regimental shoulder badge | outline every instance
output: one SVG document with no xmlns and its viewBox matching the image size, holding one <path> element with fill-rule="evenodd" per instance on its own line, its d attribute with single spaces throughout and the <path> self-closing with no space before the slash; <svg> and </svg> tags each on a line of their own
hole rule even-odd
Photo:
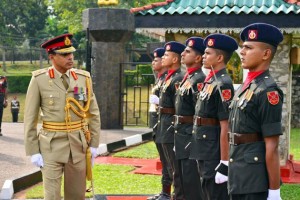
<svg viewBox="0 0 300 200">
<path fill-rule="evenodd" d="M 203 83 L 197 83 L 197 88 L 199 92 L 201 91 L 204 85 Z"/>
<path fill-rule="evenodd" d="M 226 90 L 222 90 L 222 95 L 224 100 L 227 101 L 231 99 L 232 95 L 232 94 L 230 89 L 224 89 Z"/>
<path fill-rule="evenodd" d="M 272 92 L 267 92 L 267 96 L 268 100 L 271 105 L 277 105 L 279 102 L 279 95 L 277 91 L 270 91 Z"/>
</svg>

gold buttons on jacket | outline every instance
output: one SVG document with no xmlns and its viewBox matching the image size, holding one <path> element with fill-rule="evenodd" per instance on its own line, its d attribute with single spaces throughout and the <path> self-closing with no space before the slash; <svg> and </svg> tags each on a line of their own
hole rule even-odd
<svg viewBox="0 0 300 200">
<path fill-rule="evenodd" d="M 258 157 L 254 157 L 254 160 L 257 161 L 258 161 Z"/>
<path fill-rule="evenodd" d="M 194 134 L 195 132 L 193 129 L 192 133 Z"/>
<path fill-rule="evenodd" d="M 206 138 L 206 135 L 203 135 L 203 138 Z"/>
<path fill-rule="evenodd" d="M 175 130 L 175 134 L 176 133 L 179 131 Z"/>
<path fill-rule="evenodd" d="M 231 162 L 233 162 L 233 159 L 231 158 L 228 160 Z"/>
</svg>

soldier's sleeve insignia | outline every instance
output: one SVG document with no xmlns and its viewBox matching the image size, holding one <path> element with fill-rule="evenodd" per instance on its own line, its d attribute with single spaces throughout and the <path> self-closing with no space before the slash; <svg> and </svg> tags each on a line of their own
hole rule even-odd
<svg viewBox="0 0 300 200">
<path fill-rule="evenodd" d="M 197 87 L 199 92 L 201 91 L 204 85 L 203 83 L 197 83 Z"/>
<path fill-rule="evenodd" d="M 277 105 L 279 102 L 279 95 L 277 91 L 270 91 L 272 92 L 267 92 L 267 96 L 268 100 L 271 105 Z"/>
<path fill-rule="evenodd" d="M 226 90 L 222 90 L 222 95 L 224 100 L 227 101 L 231 99 L 232 95 L 232 94 L 230 89 L 224 89 Z"/>
</svg>

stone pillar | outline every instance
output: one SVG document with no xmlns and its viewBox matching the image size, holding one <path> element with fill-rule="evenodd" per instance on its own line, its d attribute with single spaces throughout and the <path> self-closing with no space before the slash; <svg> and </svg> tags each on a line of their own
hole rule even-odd
<svg viewBox="0 0 300 200">
<path fill-rule="evenodd" d="M 282 126 L 283 134 L 280 138 L 279 151 L 280 149 L 280 157 L 281 165 L 285 165 L 286 162 L 289 157 L 290 133 L 291 111 L 291 92 L 292 72 L 290 63 L 290 59 L 291 39 L 292 39 L 291 35 L 285 35 L 282 43 L 278 46 L 277 51 L 271 65 L 270 72 L 272 76 L 273 76 L 279 87 L 283 90 L 284 98 L 282 118 Z"/>
<path fill-rule="evenodd" d="M 83 11 L 83 26 L 84 30 L 89 29 L 89 35 L 92 41 L 92 58 L 93 58 L 91 70 L 94 91 L 100 108 L 101 116 L 101 129 L 123 129 L 123 111 L 121 95 L 122 91 L 122 82 L 123 72 L 120 67 L 120 63 L 124 62 L 126 52 L 125 49 L 125 44 L 130 38 L 135 29 L 134 24 L 134 17 L 129 10 L 124 9 L 104 8 L 95 8 L 91 9 L 87 9 Z"/>
</svg>

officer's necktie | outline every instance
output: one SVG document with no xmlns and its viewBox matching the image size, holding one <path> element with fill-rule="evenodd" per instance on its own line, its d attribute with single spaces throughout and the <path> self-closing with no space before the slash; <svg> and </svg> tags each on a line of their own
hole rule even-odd
<svg viewBox="0 0 300 200">
<path fill-rule="evenodd" d="M 65 89 L 68 89 L 69 86 L 68 81 L 68 76 L 65 74 L 64 73 L 61 77 L 63 85 L 64 85 Z"/>
</svg>

